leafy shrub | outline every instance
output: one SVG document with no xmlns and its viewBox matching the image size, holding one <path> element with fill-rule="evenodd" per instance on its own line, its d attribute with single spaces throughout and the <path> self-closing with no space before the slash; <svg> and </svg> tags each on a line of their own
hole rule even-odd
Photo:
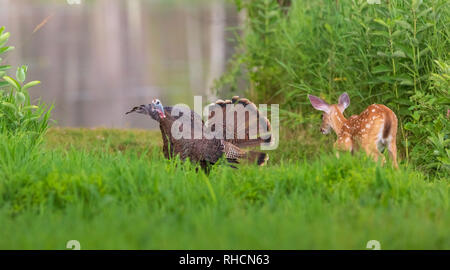
<svg viewBox="0 0 450 270">
<path fill-rule="evenodd" d="M 422 168 L 428 171 L 436 171 L 450 174 L 450 140 L 449 111 L 450 97 L 448 91 L 450 88 L 450 65 L 444 62 L 435 61 L 441 68 L 440 73 L 433 73 L 431 77 L 431 86 L 428 93 L 417 91 L 410 99 L 416 104 L 410 107 L 412 118 L 404 127 L 411 133 L 410 139 L 413 146 L 410 153 L 411 159 Z"/>
<path fill-rule="evenodd" d="M 16 78 L 6 75 L 6 72 L 12 67 L 8 65 L 2 65 L 0 68 L 0 73 L 2 80 L 0 80 L 0 134 L 4 136 L 22 137 L 18 135 L 28 135 L 32 140 L 38 142 L 47 129 L 51 109 L 44 104 L 39 102 L 33 106 L 28 90 L 32 87 L 40 83 L 39 81 L 33 81 L 25 84 L 28 67 L 24 65 L 18 68 L 16 72 Z M 13 49 L 13 47 L 5 46 L 10 35 L 8 32 L 4 33 L 4 26 L 0 30 L 0 55 Z"/>
<path fill-rule="evenodd" d="M 227 74 L 218 82 L 217 87 L 223 91 L 227 89 L 235 90 L 243 77 L 248 81 L 247 92 L 252 98 L 261 102 L 276 102 L 283 103 L 282 107 L 286 126 L 300 125 L 312 121 L 317 121 L 319 114 L 308 114 L 313 110 L 307 99 L 307 94 L 315 94 L 334 102 L 344 90 L 350 94 L 352 102 L 348 113 L 358 114 L 371 103 L 382 103 L 391 108 L 399 117 L 399 147 L 406 159 L 422 163 L 424 159 L 411 157 L 412 153 L 417 156 L 423 134 L 404 128 L 410 122 L 418 123 L 414 118 L 417 110 L 427 111 L 430 104 L 424 101 L 420 96 L 429 96 L 448 109 L 448 87 L 436 92 L 434 74 L 440 74 L 441 70 L 436 60 L 447 61 L 449 48 L 449 2 L 444 0 L 432 0 L 424 2 L 420 0 L 403 1 L 398 0 L 384 1 L 380 4 L 370 4 L 365 0 L 341 1 L 313 0 L 304 0 L 292 1 L 287 13 L 280 6 L 281 1 L 269 0 L 234 0 L 239 10 L 245 9 L 247 17 L 237 54 L 233 57 Z M 425 147 L 430 147 L 428 152 L 448 153 L 448 146 L 442 145 L 445 151 L 436 147 L 435 143 L 430 143 Z M 437 159 L 441 165 L 437 166 L 433 165 L 434 170 L 442 167 L 442 159 Z M 439 139 L 438 132 L 433 134 Z"/>
</svg>

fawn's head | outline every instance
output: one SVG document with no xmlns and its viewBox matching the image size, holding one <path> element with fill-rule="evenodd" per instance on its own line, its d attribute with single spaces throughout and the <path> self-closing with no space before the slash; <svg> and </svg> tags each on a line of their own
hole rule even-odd
<svg viewBox="0 0 450 270">
<path fill-rule="evenodd" d="M 332 116 L 338 112 L 343 113 L 345 109 L 349 106 L 350 100 L 348 94 L 344 92 L 339 98 L 339 103 L 330 105 L 327 102 L 320 98 L 312 95 L 307 95 L 313 107 L 317 110 L 323 111 L 322 122 L 320 129 L 322 134 L 328 134 L 331 129 L 335 127 L 333 121 L 334 118 Z"/>
</svg>

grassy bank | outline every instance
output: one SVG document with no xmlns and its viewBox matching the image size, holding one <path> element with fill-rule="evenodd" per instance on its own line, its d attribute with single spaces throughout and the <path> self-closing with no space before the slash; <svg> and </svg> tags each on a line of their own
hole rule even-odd
<svg viewBox="0 0 450 270">
<path fill-rule="evenodd" d="M 67 241 L 73 239 L 79 240 L 83 249 L 173 249 L 177 248 L 306 249 L 365 249 L 366 242 L 372 239 L 380 241 L 382 249 L 450 249 L 449 183 L 447 179 L 431 178 L 404 166 L 396 172 L 388 166 L 381 168 L 363 156 L 343 156 L 338 160 L 332 153 L 318 155 L 313 140 L 283 140 L 278 150 L 272 154 L 269 167 L 260 168 L 244 164 L 238 171 L 225 166 L 216 166 L 208 176 L 197 172 L 191 164 L 164 160 L 160 150 L 161 141 L 159 132 L 137 131 L 70 129 L 52 129 L 46 136 L 45 147 L 28 152 L 29 163 L 24 164 L 8 164 L 8 173 L 0 171 L 0 248 L 37 249 L 64 249 Z M 296 151 L 305 153 L 303 158 L 297 156 Z M 9 161 L 2 160 L 3 167 Z"/>
</svg>

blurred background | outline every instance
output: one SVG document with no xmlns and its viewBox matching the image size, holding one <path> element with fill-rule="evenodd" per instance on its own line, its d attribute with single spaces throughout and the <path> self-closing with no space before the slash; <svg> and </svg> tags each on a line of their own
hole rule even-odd
<svg viewBox="0 0 450 270">
<path fill-rule="evenodd" d="M 232 4 L 224 0 L 81 0 L 0 0 L 0 26 L 5 26 L 11 37 L 8 44 L 15 47 L 2 62 L 12 65 L 14 69 L 21 64 L 27 64 L 29 68 L 27 81 L 39 80 L 43 83 L 31 91 L 33 98 L 41 97 L 44 102 L 55 106 L 52 115 L 58 126 L 89 127 L 99 126 L 114 128 L 155 128 L 157 123 L 138 115 L 130 115 L 125 117 L 124 113 L 133 106 L 149 102 L 155 97 L 160 98 L 166 106 L 180 103 L 193 104 L 193 95 L 202 95 L 206 99 L 214 99 L 214 93 L 211 89 L 215 79 L 223 73 L 227 61 L 233 53 L 234 44 L 231 40 L 236 33 L 236 27 L 242 19 Z"/>
</svg>

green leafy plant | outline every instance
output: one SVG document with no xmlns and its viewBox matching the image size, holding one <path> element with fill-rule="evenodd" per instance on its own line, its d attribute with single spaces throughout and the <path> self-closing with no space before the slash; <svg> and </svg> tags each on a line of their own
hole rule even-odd
<svg viewBox="0 0 450 270">
<path fill-rule="evenodd" d="M 435 61 L 440 68 L 440 73 L 432 73 L 430 92 L 426 93 L 418 90 L 410 99 L 416 104 L 409 108 L 411 112 L 412 118 L 404 127 L 411 133 L 411 143 L 413 146 L 410 153 L 411 159 L 423 169 L 429 171 L 450 174 L 450 128 L 449 123 L 450 97 L 449 93 L 450 85 L 450 65 L 441 61 Z"/>
<path fill-rule="evenodd" d="M 4 32 L 5 28 L 1 26 L 0 31 L 0 56 L 7 52 L 13 49 L 14 49 L 14 47 L 6 46 L 6 42 L 7 43 L 10 36 L 10 32 Z M 10 69 L 12 67 L 9 65 L 1 65 L 2 60 L 1 56 L 0 59 L 0 78 L 1 78 L 6 75 L 6 71 Z M 7 82 L 3 81 L 0 80 L 0 94 L 2 88 L 7 86 L 8 84 Z"/>
<path fill-rule="evenodd" d="M 52 108 L 38 101 L 37 105 L 33 105 L 29 93 L 29 89 L 39 84 L 39 81 L 32 81 L 25 84 L 28 68 L 26 65 L 18 67 L 14 78 L 7 75 L 7 71 L 12 67 L 8 65 L 2 65 L 0 68 L 0 73 L 2 80 L 0 80 L 0 134 L 3 136 L 11 136 L 17 138 L 22 138 L 24 134 L 37 143 L 48 128 L 50 113 Z M 0 55 L 5 53 L 13 49 L 13 47 L 5 46 L 10 35 L 8 32 L 4 33 L 4 26 L 0 30 Z"/>
</svg>

